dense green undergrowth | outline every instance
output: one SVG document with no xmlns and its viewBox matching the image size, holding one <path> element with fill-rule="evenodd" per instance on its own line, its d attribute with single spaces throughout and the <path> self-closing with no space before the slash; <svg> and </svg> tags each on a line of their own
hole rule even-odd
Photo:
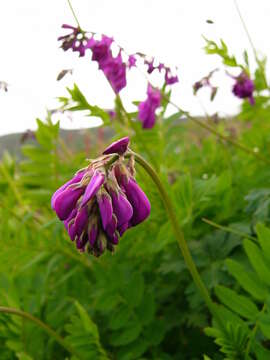
<svg viewBox="0 0 270 360">
<path fill-rule="evenodd" d="M 185 117 L 181 111 L 169 118 L 164 115 L 170 93 L 164 95 L 163 112 L 152 130 L 142 130 L 140 123 L 135 121 L 136 113 L 127 114 L 131 121 L 127 124 L 120 100 L 116 98 L 116 119 L 110 120 L 104 110 L 89 105 L 77 86 L 69 91 L 70 98 L 60 98 L 66 109 L 73 100 L 72 111 L 89 110 L 90 115 L 102 117 L 105 126 L 113 127 L 115 138 L 130 135 L 132 149 L 144 156 L 154 167 L 173 201 L 177 218 L 183 230 L 196 265 L 206 286 L 215 302 L 217 310 L 224 322 L 224 328 L 213 320 L 187 270 L 164 207 L 150 178 L 137 166 L 137 179 L 151 201 L 151 215 L 145 223 L 132 229 L 125 234 L 113 255 L 109 253 L 97 259 L 87 254 L 79 254 L 69 239 L 61 222 L 57 220 L 50 207 L 50 199 L 53 192 L 76 172 L 87 164 L 86 158 L 95 158 L 106 145 L 100 140 L 98 147 L 79 152 L 59 137 L 59 123 L 53 123 L 49 114 L 45 121 L 38 120 L 36 141 L 22 145 L 23 160 L 18 161 L 7 153 L 3 156 L 0 167 L 0 360 L 63 359 L 115 359 L 119 360 L 148 359 L 172 360 L 219 359 L 253 359 L 262 360 L 270 358 L 270 300 L 269 296 L 270 276 L 270 121 L 269 98 L 261 93 L 266 90 L 260 65 L 256 74 L 256 101 L 254 106 L 244 101 L 240 115 L 232 120 L 210 118 L 202 120 L 224 137 L 218 137 L 200 128 Z M 249 150 L 249 154 L 223 138 L 243 144 Z M 220 55 L 228 62 L 230 58 L 225 47 Z M 23 311 L 18 314 L 6 311 L 6 307 Z"/>
</svg>

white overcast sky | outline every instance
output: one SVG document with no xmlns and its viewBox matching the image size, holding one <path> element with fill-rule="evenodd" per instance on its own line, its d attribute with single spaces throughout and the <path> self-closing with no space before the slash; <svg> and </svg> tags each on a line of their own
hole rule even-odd
<svg viewBox="0 0 270 360">
<path fill-rule="evenodd" d="M 192 84 L 215 67 L 221 67 L 219 59 L 214 56 L 204 55 L 202 34 L 211 39 L 217 40 L 222 37 L 228 45 L 231 51 L 240 57 L 245 47 L 251 56 L 251 49 L 235 8 L 233 0 L 129 0 L 73 0 L 73 4 L 81 24 L 82 28 L 110 35 L 130 53 L 138 51 L 151 55 L 170 65 L 177 65 L 180 82 L 173 87 L 173 98 L 179 105 L 195 114 L 203 114 L 203 107 L 211 114 L 217 111 L 222 115 L 235 113 L 239 107 L 240 101 L 231 95 L 232 80 L 221 72 L 214 79 L 217 85 L 222 85 L 214 103 L 209 102 L 209 94 L 207 90 L 202 90 L 198 100 L 192 96 Z M 5 81 L 9 84 L 9 92 L 0 91 L 0 135 L 35 128 L 36 117 L 44 118 L 46 110 L 57 106 L 56 97 L 66 95 L 65 87 L 75 82 L 83 89 L 90 103 L 109 108 L 113 106 L 113 94 L 102 73 L 97 70 L 97 65 L 85 58 L 78 58 L 77 53 L 63 52 L 60 48 L 56 38 L 64 33 L 60 26 L 64 23 L 75 24 L 66 0 L 49 0 L 45 1 L 29 0 L 0 0 L 0 80 Z M 263 54 L 269 55 L 270 51 L 269 30 L 270 0 L 237 0 L 244 18 L 257 49 Z M 145 79 L 133 69 L 128 78 L 128 87 L 121 92 L 125 103 L 130 108 L 131 100 L 142 100 L 145 96 L 146 86 Z M 61 126 L 65 128 L 88 127 L 96 121 L 78 114 L 73 121 L 65 117 L 61 119 Z M 74 76 L 68 76 L 59 82 L 55 81 L 57 74 L 64 68 L 74 68 Z M 207 18 L 213 20 L 214 24 L 210 25 L 206 23 Z"/>
</svg>

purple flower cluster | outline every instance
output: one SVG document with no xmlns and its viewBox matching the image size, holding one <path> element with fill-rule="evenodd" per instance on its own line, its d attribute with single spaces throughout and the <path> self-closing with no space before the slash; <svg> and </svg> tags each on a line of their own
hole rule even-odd
<svg viewBox="0 0 270 360">
<path fill-rule="evenodd" d="M 157 63 L 159 64 L 155 66 L 154 63 L 154 59 L 150 60 L 145 59 L 144 62 L 147 66 L 147 72 L 150 74 L 155 70 L 157 69 L 160 73 L 164 68 L 165 72 L 165 77 L 164 77 L 166 85 L 172 85 L 178 82 L 179 82 L 178 76 L 177 75 L 173 75 L 171 69 L 163 64 L 161 63 Z"/>
<path fill-rule="evenodd" d="M 149 84 L 148 83 L 147 94 L 147 99 L 144 101 L 139 103 L 139 110 L 138 117 L 141 122 L 142 122 L 144 130 L 145 129 L 149 129 L 153 127 L 155 123 L 156 116 L 155 113 L 156 109 L 160 106 L 161 100 L 161 94 L 159 90 L 157 89 L 153 89 L 151 85 Z"/>
<path fill-rule="evenodd" d="M 143 221 L 149 216 L 151 207 L 148 199 L 133 177 L 134 171 L 133 166 L 131 162 L 126 163 L 125 154 L 128 148 L 129 138 L 125 137 L 112 144 L 104 151 L 103 155 L 92 162 L 88 167 L 78 171 L 73 178 L 58 189 L 53 195 L 51 201 L 51 206 L 65 226 L 72 241 L 76 241 L 76 246 L 78 250 L 82 251 L 86 250 L 96 256 L 100 256 L 107 248 L 110 252 L 114 250 L 114 246 L 118 244 L 120 238 L 128 228 L 135 226 Z M 112 161 L 117 153 L 119 155 L 112 164 Z"/>
<path fill-rule="evenodd" d="M 88 47 L 88 38 L 86 37 L 86 33 L 81 30 L 80 28 L 71 26 L 72 25 L 63 24 L 61 28 L 73 30 L 70 34 L 59 37 L 58 40 L 62 41 L 62 43 L 61 47 L 62 47 L 64 51 L 66 51 L 70 49 L 75 52 L 77 51 L 79 52 L 79 56 L 81 57 L 85 55 L 85 52 Z"/>
<path fill-rule="evenodd" d="M 118 56 L 113 57 L 111 50 L 111 46 L 113 42 L 112 38 L 102 35 L 101 40 L 94 40 L 94 34 L 86 32 L 79 28 L 64 24 L 62 28 L 73 30 L 70 34 L 59 37 L 58 40 L 63 41 L 61 46 L 65 51 L 69 49 L 79 52 L 80 56 L 84 56 L 87 49 L 91 49 L 92 53 L 92 60 L 97 61 L 99 65 L 99 69 L 103 71 L 115 92 L 117 93 L 126 86 L 126 70 L 136 66 L 137 59 L 138 57 L 142 58 L 147 67 L 147 71 L 150 75 L 156 69 L 160 72 L 164 70 L 164 80 L 167 85 L 172 85 L 178 82 L 178 76 L 172 74 L 171 68 L 168 67 L 161 63 L 154 65 L 154 59 L 150 60 L 147 60 L 145 55 L 140 53 L 133 54 L 129 56 L 126 62 L 123 61 L 122 56 L 122 50 L 120 47 Z"/>
<path fill-rule="evenodd" d="M 235 79 L 235 83 L 233 86 L 232 91 L 234 95 L 242 99 L 247 98 L 252 106 L 255 102 L 254 100 L 253 93 L 255 89 L 254 84 L 254 83 L 246 72 L 242 71 L 237 77 L 232 77 Z"/>
<path fill-rule="evenodd" d="M 92 37 L 89 41 L 89 47 L 92 51 L 92 60 L 97 61 L 100 69 L 101 69 L 110 83 L 115 93 L 119 93 L 126 85 L 126 64 L 122 61 L 121 49 L 118 54 L 117 57 L 113 57 L 111 49 L 111 45 L 113 41 L 113 39 L 103 35 L 101 40 L 96 40 Z"/>
<path fill-rule="evenodd" d="M 96 40 L 92 35 L 89 37 L 86 32 L 82 31 L 80 28 L 76 28 L 69 25 L 62 25 L 63 28 L 71 29 L 73 33 L 57 38 L 62 41 L 62 47 L 65 51 L 72 48 L 72 51 L 79 51 L 80 56 L 84 56 L 87 49 L 91 49 L 92 53 L 92 60 L 97 62 L 99 67 L 103 72 L 110 83 L 114 91 L 118 94 L 126 85 L 126 64 L 122 61 L 121 49 L 117 56 L 113 57 L 111 49 L 111 46 L 113 42 L 113 39 L 104 35 L 102 36 L 101 40 Z"/>
</svg>

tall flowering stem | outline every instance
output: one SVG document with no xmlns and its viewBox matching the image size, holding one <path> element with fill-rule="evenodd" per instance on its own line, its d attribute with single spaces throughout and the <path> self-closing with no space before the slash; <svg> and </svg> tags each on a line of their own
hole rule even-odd
<svg viewBox="0 0 270 360">
<path fill-rule="evenodd" d="M 264 162 L 268 164 L 270 164 L 270 159 L 269 159 L 264 156 L 259 154 L 260 153 L 255 152 L 250 148 L 234 140 L 229 136 L 224 135 L 222 134 L 213 127 L 205 122 L 198 119 L 190 115 L 189 112 L 182 110 L 178 105 L 173 102 L 165 95 L 163 97 L 173 106 L 190 120 L 206 130 L 211 133 L 218 137 L 220 139 L 240 149 L 250 155 L 251 155 L 259 160 Z"/>
<path fill-rule="evenodd" d="M 224 330 L 223 322 L 216 309 L 216 307 L 211 298 L 208 291 L 203 282 L 198 271 L 190 253 L 188 246 L 183 233 L 179 224 L 173 204 L 164 185 L 160 180 L 158 175 L 151 165 L 140 155 L 131 151 L 129 151 L 130 156 L 134 156 L 136 162 L 141 165 L 151 178 L 155 184 L 158 190 L 167 212 L 169 218 L 171 222 L 173 230 L 187 267 L 191 275 L 207 306 L 212 314 L 218 322 L 221 328 Z"/>
</svg>

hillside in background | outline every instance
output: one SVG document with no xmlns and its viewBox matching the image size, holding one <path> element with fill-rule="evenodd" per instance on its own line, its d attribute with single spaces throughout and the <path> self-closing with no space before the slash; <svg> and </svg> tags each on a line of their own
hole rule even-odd
<svg viewBox="0 0 270 360">
<path fill-rule="evenodd" d="M 90 148 L 94 146 L 102 146 L 103 143 L 113 135 L 111 129 L 107 128 L 88 128 L 90 129 L 68 130 L 60 129 L 60 137 L 64 140 L 66 144 L 69 144 L 70 148 L 77 151 L 81 150 L 85 150 L 86 154 Z M 22 156 L 20 148 L 24 142 L 31 142 L 36 141 L 31 137 L 31 133 L 18 133 L 0 136 L 0 159 L 7 150 L 12 156 L 16 156 L 17 158 L 21 158 Z"/>
</svg>

